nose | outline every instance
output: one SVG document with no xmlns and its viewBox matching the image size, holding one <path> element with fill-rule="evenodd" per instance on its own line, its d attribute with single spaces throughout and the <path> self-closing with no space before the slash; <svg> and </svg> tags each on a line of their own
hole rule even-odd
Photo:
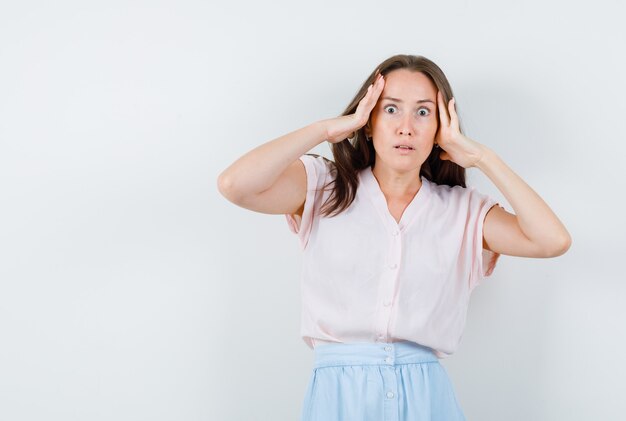
<svg viewBox="0 0 626 421">
<path fill-rule="evenodd" d="M 412 136 L 414 133 L 411 123 L 411 118 L 410 116 L 407 118 L 405 118 L 401 121 L 398 132 L 399 135 L 405 135 Z"/>
</svg>

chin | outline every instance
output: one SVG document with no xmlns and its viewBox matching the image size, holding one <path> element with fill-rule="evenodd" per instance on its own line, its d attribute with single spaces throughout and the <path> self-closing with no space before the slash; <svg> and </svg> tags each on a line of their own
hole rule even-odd
<svg viewBox="0 0 626 421">
<path fill-rule="evenodd" d="M 395 158 L 391 160 L 380 160 L 375 162 L 381 162 L 386 167 L 399 171 L 412 171 L 421 168 L 421 164 L 424 162 L 416 159 L 410 159 L 400 160 Z"/>
</svg>

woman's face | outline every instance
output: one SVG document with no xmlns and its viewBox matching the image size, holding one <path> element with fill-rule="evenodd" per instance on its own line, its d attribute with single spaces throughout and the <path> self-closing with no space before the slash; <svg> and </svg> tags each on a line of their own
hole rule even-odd
<svg viewBox="0 0 626 421">
<path fill-rule="evenodd" d="M 407 171 L 419 169 L 431 152 L 434 145 L 434 139 L 438 128 L 437 97 L 437 89 L 434 83 L 423 73 L 402 69 L 398 69 L 386 74 L 384 88 L 370 115 L 370 130 L 368 130 L 376 151 L 376 164 L 380 163 L 400 171 Z M 413 149 L 409 150 L 397 148 L 398 145 L 407 145 Z"/>
</svg>

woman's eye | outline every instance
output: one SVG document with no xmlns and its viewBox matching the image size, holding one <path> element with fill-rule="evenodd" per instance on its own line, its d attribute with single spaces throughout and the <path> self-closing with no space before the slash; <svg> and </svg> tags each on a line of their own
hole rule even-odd
<svg viewBox="0 0 626 421">
<path fill-rule="evenodd" d="M 429 109 L 424 107 L 425 108 L 421 108 L 418 110 L 418 114 L 421 116 L 427 116 L 430 114 L 430 110 Z M 393 114 L 397 113 L 396 108 L 396 107 L 392 105 L 388 105 L 383 108 L 388 112 L 388 113 Z M 389 111 L 392 110 L 394 111 Z"/>
</svg>

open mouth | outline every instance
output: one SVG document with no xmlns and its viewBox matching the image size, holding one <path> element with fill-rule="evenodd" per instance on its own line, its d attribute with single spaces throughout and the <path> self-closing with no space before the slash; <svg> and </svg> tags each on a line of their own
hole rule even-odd
<svg viewBox="0 0 626 421">
<path fill-rule="evenodd" d="M 398 145 L 400 146 L 395 146 L 396 149 L 413 150 L 415 149 L 413 148 L 412 147 L 403 145 Z"/>
</svg>

